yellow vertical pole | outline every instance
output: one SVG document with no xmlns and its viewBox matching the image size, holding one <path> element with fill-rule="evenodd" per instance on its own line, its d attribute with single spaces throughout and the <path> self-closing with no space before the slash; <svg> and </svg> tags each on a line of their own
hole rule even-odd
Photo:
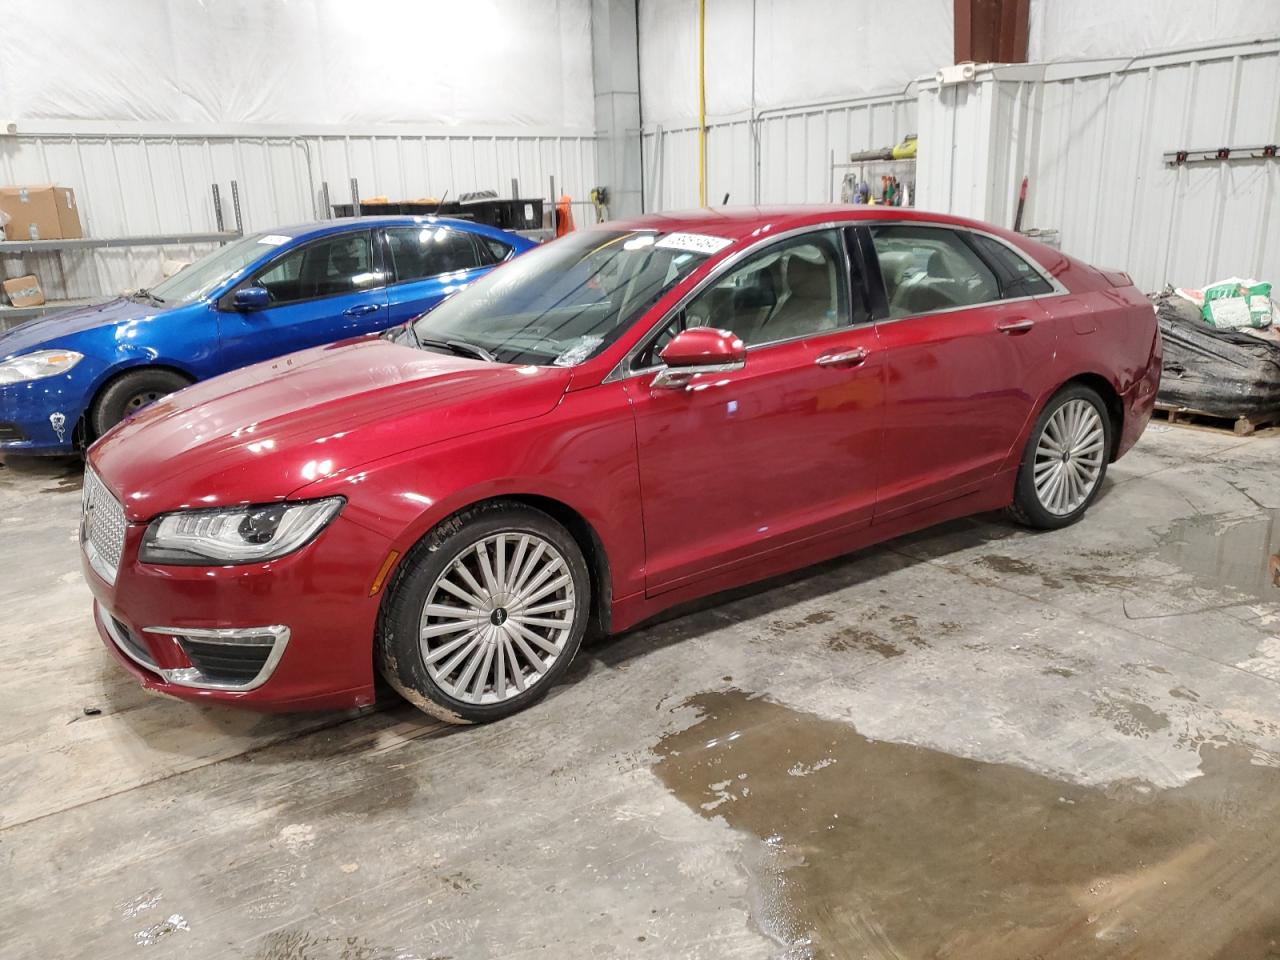
<svg viewBox="0 0 1280 960">
<path fill-rule="evenodd" d="M 698 194 L 700 207 L 706 207 L 706 109 L 705 86 L 705 10 L 706 0 L 698 0 L 698 147 Z"/>
</svg>

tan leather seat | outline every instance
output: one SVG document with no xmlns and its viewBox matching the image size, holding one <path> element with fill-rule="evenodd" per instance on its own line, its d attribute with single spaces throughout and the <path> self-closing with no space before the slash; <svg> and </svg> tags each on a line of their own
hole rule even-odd
<svg viewBox="0 0 1280 960">
<path fill-rule="evenodd" d="M 785 268 L 786 298 L 763 325 L 757 338 L 758 343 L 793 338 L 836 328 L 839 322 L 834 295 L 835 287 L 831 264 L 825 258 L 815 261 L 793 253 L 786 261 Z"/>
</svg>

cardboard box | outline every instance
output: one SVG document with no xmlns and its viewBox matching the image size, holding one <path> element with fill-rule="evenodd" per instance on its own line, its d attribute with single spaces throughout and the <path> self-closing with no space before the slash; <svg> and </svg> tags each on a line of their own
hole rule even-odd
<svg viewBox="0 0 1280 960">
<path fill-rule="evenodd" d="M 0 285 L 10 305 L 14 307 L 31 307 L 44 305 L 46 301 L 37 277 L 33 275 L 26 276 L 5 280 Z"/>
<path fill-rule="evenodd" d="M 4 226 L 5 240 L 77 239 L 83 236 L 74 191 L 70 188 L 46 184 L 40 185 L 0 187 L 0 211 L 9 217 Z"/>
</svg>

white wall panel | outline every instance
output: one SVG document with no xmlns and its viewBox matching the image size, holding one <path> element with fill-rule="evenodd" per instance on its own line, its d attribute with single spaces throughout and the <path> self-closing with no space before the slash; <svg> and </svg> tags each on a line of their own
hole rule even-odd
<svg viewBox="0 0 1280 960">
<path fill-rule="evenodd" d="M 1280 165 L 1276 161 L 1246 160 L 1171 168 L 1162 163 L 1162 153 L 1176 149 L 1263 144 L 1280 142 L 1280 41 L 1268 40 L 1103 62 L 994 68 L 981 73 L 979 84 L 938 90 L 927 84 L 921 90 L 920 204 L 1011 226 L 1019 179 L 1027 172 L 1031 181 L 1023 227 L 1058 228 L 1063 250 L 1089 262 L 1126 269 L 1145 290 L 1158 290 L 1166 284 L 1193 286 L 1234 274 L 1280 281 Z"/>
<path fill-rule="evenodd" d="M 0 126 L 7 122 L 88 120 L 177 125 L 284 124 L 299 130 L 323 125 L 376 124 L 486 124 L 591 127 L 593 111 L 589 0 L 277 0 L 7 0 L 3 5 L 4 57 L 0 57 Z"/>
<path fill-rule="evenodd" d="M 953 0 L 898 0 L 888 5 L 846 0 L 708 0 L 706 7 L 706 106 L 709 116 L 719 121 L 756 110 L 845 98 L 888 90 L 903 90 L 912 79 L 953 61 Z M 697 121 L 697 0 L 639 0 L 640 88 L 645 124 L 660 123 L 671 128 Z"/>
<path fill-rule="evenodd" d="M 321 217 L 320 184 L 327 180 L 332 203 L 350 202 L 349 178 L 358 177 L 361 195 L 407 199 L 488 189 L 509 196 L 512 177 L 518 179 L 522 195 L 549 198 L 550 178 L 555 177 L 557 191 L 584 200 L 595 178 L 595 142 L 592 136 L 545 136 L 513 134 L 449 135 L 435 130 L 426 134 L 273 137 L 49 136 L 0 137 L 0 182 L 29 184 L 55 182 L 75 189 L 86 236 L 103 237 L 213 231 L 216 227 L 210 184 L 219 183 L 227 230 L 234 228 L 230 183 L 237 180 L 245 229 L 252 232 Z M 109 249 L 0 258 L 0 269 L 6 277 L 32 271 L 42 279 L 48 298 L 89 297 L 157 282 L 164 259 L 190 259 L 211 248 L 154 247 Z"/>
<path fill-rule="evenodd" d="M 1028 58 L 1033 61 L 1076 60 L 1086 57 L 1126 57 L 1147 51 L 1225 42 L 1273 35 L 1280 32 L 1280 3 L 1268 0 L 1084 0 L 1030 0 Z"/>
<path fill-rule="evenodd" d="M 831 171 L 832 152 L 837 163 L 844 163 L 851 151 L 891 146 L 916 129 L 916 102 L 897 93 L 831 105 L 805 106 L 762 112 L 754 125 L 746 118 L 709 125 L 707 136 L 707 204 L 717 206 L 729 192 L 730 204 L 823 203 L 837 197 L 844 170 Z M 647 130 L 644 139 L 647 210 L 670 210 L 698 206 L 697 128 L 684 126 L 668 131 L 655 126 Z"/>
</svg>

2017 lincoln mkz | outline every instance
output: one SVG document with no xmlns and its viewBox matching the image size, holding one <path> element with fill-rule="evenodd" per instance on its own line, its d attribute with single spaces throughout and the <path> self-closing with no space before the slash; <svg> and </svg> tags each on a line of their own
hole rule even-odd
<svg viewBox="0 0 1280 960">
<path fill-rule="evenodd" d="M 588 628 L 619 632 L 672 605 L 803 566 L 954 517 L 1001 508 L 1029 527 L 1058 528 L 1079 520 L 1101 489 L 1108 465 L 1135 444 L 1151 415 L 1162 363 L 1154 310 L 1125 274 L 1093 268 L 1042 244 L 982 223 L 892 208 L 798 207 L 655 215 L 580 231 L 513 260 L 418 319 L 384 334 L 304 351 L 200 383 L 156 402 L 107 434 L 88 451 L 81 540 L 99 628 L 110 651 L 149 688 L 185 698 L 285 710 L 360 706 L 374 700 L 376 672 L 419 707 L 452 721 L 491 721 L 535 702 L 563 675 Z"/>
</svg>

